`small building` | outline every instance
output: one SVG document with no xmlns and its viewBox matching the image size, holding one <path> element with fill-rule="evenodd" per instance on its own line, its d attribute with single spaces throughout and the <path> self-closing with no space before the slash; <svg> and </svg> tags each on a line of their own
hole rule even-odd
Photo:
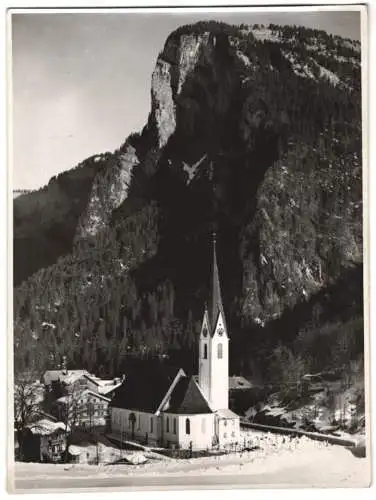
<svg viewBox="0 0 376 500">
<path fill-rule="evenodd" d="M 155 445 L 176 447 L 184 449 L 201 450 L 215 446 L 224 447 L 237 443 L 240 439 L 240 418 L 228 408 L 229 396 L 229 337 L 225 317 L 221 294 L 216 254 L 216 243 L 214 237 L 213 246 L 213 263 L 212 290 L 209 307 L 205 308 L 199 341 L 199 368 L 198 383 L 194 377 L 188 377 L 182 369 L 168 368 L 162 365 L 156 366 L 155 372 L 130 372 L 111 402 L 111 432 L 121 440 L 139 440 Z"/>
<path fill-rule="evenodd" d="M 59 462 L 62 460 L 66 447 L 66 429 L 63 422 L 54 422 L 48 419 L 43 419 L 28 425 L 23 438 L 23 455 L 25 460 L 39 462 Z"/>
<path fill-rule="evenodd" d="M 252 389 L 253 385 L 252 387 L 252 383 L 242 376 L 232 376 L 230 377 L 229 378 L 229 390 L 230 392 L 235 391 L 244 391 Z"/>
<path fill-rule="evenodd" d="M 82 450 L 78 447 L 73 445 L 69 445 L 68 450 L 68 452 L 69 462 L 74 463 L 80 463 L 82 454 Z"/>
<path fill-rule="evenodd" d="M 111 400 L 105 396 L 97 393 L 88 389 L 81 391 L 77 391 L 72 394 L 64 395 L 57 399 L 52 410 L 58 418 L 64 421 L 68 418 L 68 421 L 72 426 L 84 429 L 93 430 L 105 429 L 108 425 L 109 411 L 109 404 Z"/>
</svg>

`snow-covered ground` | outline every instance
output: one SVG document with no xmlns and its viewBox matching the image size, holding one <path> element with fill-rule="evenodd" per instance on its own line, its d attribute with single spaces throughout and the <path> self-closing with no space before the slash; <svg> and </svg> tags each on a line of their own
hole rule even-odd
<svg viewBox="0 0 376 500">
<path fill-rule="evenodd" d="M 13 471 L 17 490 L 52 488 L 69 489 L 75 487 L 86 488 L 108 486 L 174 485 L 191 484 L 218 484 L 218 479 L 223 484 L 233 481 L 243 484 L 275 486 L 279 485 L 292 486 L 366 486 L 370 480 L 370 461 L 366 458 L 357 458 L 348 450 L 342 447 L 328 445 L 305 438 L 291 438 L 253 431 L 249 431 L 244 437 L 251 438 L 254 450 L 245 452 L 209 457 L 179 460 L 166 459 L 161 456 L 157 461 L 152 454 L 147 463 L 140 465 L 112 464 L 93 466 L 84 464 L 64 465 L 16 463 Z"/>
</svg>

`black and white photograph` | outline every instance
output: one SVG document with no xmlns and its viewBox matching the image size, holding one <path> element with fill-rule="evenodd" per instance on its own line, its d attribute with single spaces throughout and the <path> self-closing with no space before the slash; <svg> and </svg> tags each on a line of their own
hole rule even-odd
<svg viewBox="0 0 376 500">
<path fill-rule="evenodd" d="M 360 5 L 330 7 L 62 9 L 15 9 L 8 11 L 9 118 L 9 165 L 12 256 L 10 293 L 12 297 L 8 389 L 8 489 L 17 493 L 145 489 L 220 488 L 367 488 L 371 481 L 369 383 L 367 258 L 365 217 L 367 213 L 367 92 L 367 7 Z"/>
</svg>

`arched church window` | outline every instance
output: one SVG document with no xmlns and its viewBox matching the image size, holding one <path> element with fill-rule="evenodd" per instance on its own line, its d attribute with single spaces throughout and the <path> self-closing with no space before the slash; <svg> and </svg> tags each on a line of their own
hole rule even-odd
<svg viewBox="0 0 376 500">
<path fill-rule="evenodd" d="M 166 417 L 166 432 L 169 432 L 169 417 Z"/>
<path fill-rule="evenodd" d="M 176 434 L 177 430 L 176 422 L 176 418 L 174 416 L 173 423 L 173 433 Z"/>
<path fill-rule="evenodd" d="M 217 355 L 218 359 L 222 359 L 223 357 L 223 346 L 220 342 L 217 347 Z"/>
<path fill-rule="evenodd" d="M 207 344 L 204 344 L 204 349 L 203 358 L 206 359 L 207 359 Z"/>
<path fill-rule="evenodd" d="M 189 435 L 190 433 L 190 420 L 191 419 L 187 418 L 185 424 L 186 430 L 186 434 Z"/>
</svg>

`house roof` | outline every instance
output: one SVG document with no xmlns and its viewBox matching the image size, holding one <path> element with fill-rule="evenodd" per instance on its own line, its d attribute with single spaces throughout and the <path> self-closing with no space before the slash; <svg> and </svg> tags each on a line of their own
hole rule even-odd
<svg viewBox="0 0 376 500">
<path fill-rule="evenodd" d="M 34 435 L 50 435 L 56 432 L 61 431 L 65 431 L 65 424 L 62 422 L 53 422 L 47 419 L 42 419 L 38 421 L 31 424 L 27 426 Z"/>
<path fill-rule="evenodd" d="M 101 380 L 97 377 L 88 373 L 84 373 L 83 376 L 87 379 L 88 379 L 96 385 L 99 386 L 101 385 Z"/>
<path fill-rule="evenodd" d="M 241 376 L 232 376 L 230 377 L 229 378 L 229 390 L 242 390 L 249 389 L 253 387 L 254 387 L 248 380 Z M 199 379 L 199 375 L 194 375 L 194 380 L 198 383 Z"/>
<path fill-rule="evenodd" d="M 43 377 L 45 385 L 49 385 L 53 382 L 61 381 L 67 384 L 71 384 L 75 382 L 83 376 L 90 374 L 85 370 L 49 370 L 45 372 Z"/>
<path fill-rule="evenodd" d="M 226 419 L 230 419 L 239 418 L 239 416 L 229 409 L 227 408 L 225 409 L 221 409 L 216 411 L 216 414 L 221 418 Z"/>
<path fill-rule="evenodd" d="M 172 392 L 169 403 L 168 408 L 164 411 L 168 413 L 185 414 L 193 414 L 212 413 L 207 401 L 201 392 L 193 377 L 184 376 L 180 378 Z"/>
<path fill-rule="evenodd" d="M 73 456 L 78 456 L 82 453 L 82 449 L 78 447 L 73 445 L 69 445 L 68 452 Z"/>
<path fill-rule="evenodd" d="M 229 390 L 243 390 L 252 388 L 252 385 L 248 380 L 241 376 L 233 376 L 229 377 Z"/>
<path fill-rule="evenodd" d="M 119 388 L 122 384 L 122 382 L 120 382 L 115 385 L 108 385 L 102 386 L 98 388 L 98 392 L 103 395 L 107 395 Z"/>
<path fill-rule="evenodd" d="M 117 390 L 110 404 L 111 407 L 130 409 L 151 413 L 155 413 L 158 409 L 172 384 L 179 373 L 180 369 L 159 364 L 154 367 L 156 369 L 148 370 L 141 365 L 131 370 L 125 380 Z"/>
</svg>

